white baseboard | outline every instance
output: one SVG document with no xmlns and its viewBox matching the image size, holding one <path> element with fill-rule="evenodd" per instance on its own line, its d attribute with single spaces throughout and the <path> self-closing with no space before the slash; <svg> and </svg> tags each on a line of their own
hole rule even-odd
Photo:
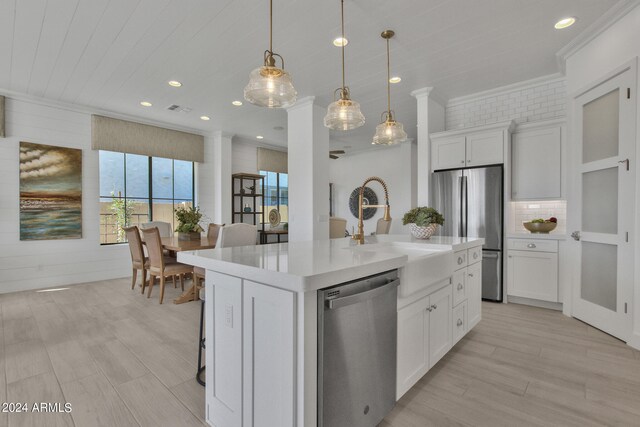
<svg viewBox="0 0 640 427">
<path fill-rule="evenodd" d="M 640 351 L 640 333 L 636 332 L 633 332 L 627 344 L 635 349 Z"/>
<path fill-rule="evenodd" d="M 532 306 L 560 311 L 564 308 L 562 303 L 557 303 L 539 300 L 521 297 L 511 296 L 507 297 L 509 303 L 513 303 Z"/>
</svg>

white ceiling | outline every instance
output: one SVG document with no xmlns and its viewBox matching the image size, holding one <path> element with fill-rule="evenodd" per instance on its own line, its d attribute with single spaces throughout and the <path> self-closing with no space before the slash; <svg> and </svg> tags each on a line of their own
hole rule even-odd
<svg viewBox="0 0 640 427">
<path fill-rule="evenodd" d="M 268 47 L 268 0 L 0 0 L 0 89 L 98 108 L 204 131 L 219 129 L 252 139 L 260 133 L 269 144 L 286 145 L 286 111 L 263 109 L 247 104 L 233 108 L 232 100 L 242 99 L 249 72 L 261 64 L 263 51 Z M 385 44 L 379 33 L 388 28 L 397 31 L 391 46 L 392 73 L 402 76 L 402 82 L 392 86 L 392 107 L 411 138 L 416 136 L 416 104 L 409 92 L 430 85 L 446 99 L 557 72 L 554 53 L 615 4 L 614 0 L 346 0 L 347 78 L 354 99 L 360 102 L 368 124 L 351 133 L 332 134 L 333 148 L 351 145 L 355 151 L 369 144 L 386 102 Z M 284 57 L 300 97 L 314 95 L 320 105 L 329 105 L 340 78 L 340 50 L 330 43 L 339 33 L 339 0 L 274 0 L 274 50 Z M 552 28 L 557 19 L 571 15 L 579 17 L 577 24 L 560 32 Z M 192 108 L 190 113 L 166 111 L 170 103 Z M 184 87 L 176 89 L 166 85 L 171 78 L 182 82 Z M 141 99 L 154 103 L 150 109 L 139 106 Z M 211 122 L 200 121 L 200 115 L 211 115 Z"/>
</svg>

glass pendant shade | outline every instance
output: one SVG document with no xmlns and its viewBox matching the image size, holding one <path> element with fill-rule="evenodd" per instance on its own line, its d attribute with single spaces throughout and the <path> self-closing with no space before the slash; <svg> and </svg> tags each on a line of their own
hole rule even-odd
<svg viewBox="0 0 640 427">
<path fill-rule="evenodd" d="M 407 135 L 403 128 L 402 124 L 392 119 L 389 119 L 376 126 L 376 132 L 373 138 L 372 145 L 394 145 L 403 142 L 407 140 Z"/>
<path fill-rule="evenodd" d="M 360 109 L 360 104 L 357 102 L 347 98 L 346 99 L 341 97 L 341 99 L 335 101 L 329 105 L 324 121 L 324 125 L 329 128 L 335 130 L 343 130 L 343 131 L 355 129 L 365 124 L 365 118 Z"/>
<path fill-rule="evenodd" d="M 283 69 L 273 66 L 266 65 L 255 69 L 250 73 L 250 81 L 244 89 L 244 96 L 247 101 L 257 106 L 273 108 L 284 108 L 293 105 L 296 101 L 297 93 L 292 83 L 291 75 Z"/>
</svg>

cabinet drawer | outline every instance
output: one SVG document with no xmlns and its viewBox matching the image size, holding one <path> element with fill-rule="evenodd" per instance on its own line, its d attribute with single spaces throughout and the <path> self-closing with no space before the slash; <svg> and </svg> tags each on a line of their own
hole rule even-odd
<svg viewBox="0 0 640 427">
<path fill-rule="evenodd" d="M 467 266 L 467 250 L 462 250 L 454 253 L 454 263 L 455 269 L 458 269 L 463 268 Z"/>
<path fill-rule="evenodd" d="M 478 247 L 470 248 L 468 251 L 468 264 L 470 265 L 482 261 L 482 246 L 476 246 Z"/>
<path fill-rule="evenodd" d="M 531 251 L 542 252 L 551 252 L 555 253 L 558 252 L 558 242 L 554 240 L 525 239 L 524 239 L 508 239 L 508 246 L 509 250 Z"/>
<path fill-rule="evenodd" d="M 465 301 L 458 305 L 453 309 L 452 323 L 453 337 L 453 344 L 457 343 L 466 333 L 468 329 L 467 310 L 467 302 Z"/>
<path fill-rule="evenodd" d="M 452 279 L 453 291 L 453 306 L 455 306 L 467 299 L 466 274 L 465 270 L 462 269 L 457 271 L 453 275 Z"/>
</svg>

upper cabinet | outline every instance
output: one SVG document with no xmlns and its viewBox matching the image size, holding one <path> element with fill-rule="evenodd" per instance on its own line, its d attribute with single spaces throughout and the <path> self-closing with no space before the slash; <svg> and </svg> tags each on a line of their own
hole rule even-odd
<svg viewBox="0 0 640 427">
<path fill-rule="evenodd" d="M 544 122 L 530 123 L 519 125 L 512 137 L 512 164 L 511 168 L 512 182 L 512 200 L 533 200 L 556 199 L 562 198 L 562 176 L 561 172 L 562 152 L 562 142 L 564 126 L 564 121 L 554 120 Z"/>
<path fill-rule="evenodd" d="M 505 155 L 505 149 L 508 145 L 511 131 L 513 127 L 513 122 L 505 122 L 473 128 L 431 134 L 431 169 L 435 171 L 440 170 L 498 164 L 504 163 Z"/>
</svg>

